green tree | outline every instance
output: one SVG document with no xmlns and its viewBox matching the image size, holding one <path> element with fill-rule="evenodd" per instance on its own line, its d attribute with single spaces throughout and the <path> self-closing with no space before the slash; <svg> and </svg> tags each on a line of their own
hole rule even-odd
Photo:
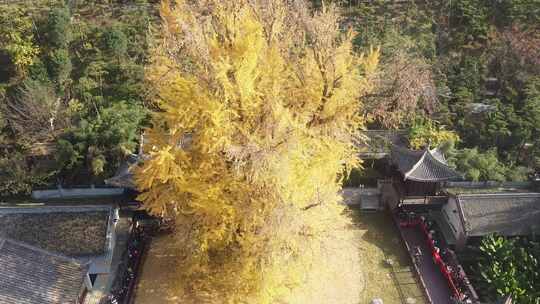
<svg viewBox="0 0 540 304">
<path fill-rule="evenodd" d="M 26 67 L 31 64 L 40 51 L 34 40 L 34 34 L 32 20 L 25 12 L 24 10 L 18 7 L 8 6 L 0 6 L 0 56 L 2 51 L 7 53 L 20 73 L 24 72 Z"/>
<path fill-rule="evenodd" d="M 7 121 L 4 119 L 2 111 L 0 111 L 0 146 L 3 146 L 7 144 L 8 140 L 8 134 L 6 130 L 7 126 Z M 3 99 L 1 95 L 0 96 L 0 100 L 2 100 Z"/>
<path fill-rule="evenodd" d="M 435 121 L 420 116 L 415 119 L 413 124 L 408 130 L 409 146 L 414 149 L 429 148 L 433 148 L 438 147 L 447 142 L 456 142 L 460 139 L 455 132 L 445 129 L 445 127 L 440 125 Z"/>
<path fill-rule="evenodd" d="M 33 187 L 43 185 L 47 183 L 49 178 L 55 173 L 53 172 L 41 172 L 28 166 L 26 158 L 24 154 L 18 151 L 2 151 L 0 154 L 0 196 L 17 195 L 25 194 L 28 195 L 31 191 Z"/>
<path fill-rule="evenodd" d="M 476 181 L 506 181 L 506 167 L 501 163 L 499 161 L 495 150 L 490 150 L 484 153 L 479 152 L 477 148 L 459 150 L 453 155 L 449 156 L 449 163 L 456 168 L 456 170 L 464 174 L 467 180 Z"/>
<path fill-rule="evenodd" d="M 540 244 L 526 239 L 512 238 L 512 239 L 494 235 L 484 237 L 479 247 L 481 253 L 479 260 L 477 269 L 480 276 L 476 278 L 485 289 L 485 294 L 488 299 L 495 300 L 500 297 L 511 295 L 516 304 L 537 304 L 540 298 L 540 261 Z"/>
<path fill-rule="evenodd" d="M 51 48 L 64 49 L 68 48 L 72 38 L 71 23 L 71 16 L 68 8 L 66 7 L 52 8 L 47 18 L 46 33 L 47 39 L 47 43 Z"/>
<path fill-rule="evenodd" d="M 139 127 L 146 114 L 144 109 L 140 106 L 128 105 L 123 102 L 117 102 L 109 107 L 102 108 L 97 116 L 91 118 L 87 116 L 81 117 L 78 125 L 65 134 L 62 139 L 58 142 L 59 152 L 57 159 L 61 166 L 69 170 L 78 170 L 85 171 L 93 175 L 98 176 L 105 174 L 111 174 L 121 161 L 123 156 L 134 150 L 139 132 Z"/>
<path fill-rule="evenodd" d="M 537 170 L 540 170 L 540 100 L 540 77 L 535 77 L 528 82 L 524 91 L 525 95 L 524 105 L 522 111 L 524 119 L 522 128 L 529 131 L 526 137 L 527 142 L 531 145 L 529 153 L 529 157 L 526 162 L 529 165 Z"/>
<path fill-rule="evenodd" d="M 28 77 L 32 79 L 42 83 L 46 83 L 50 82 L 50 80 L 48 72 L 47 67 L 44 63 L 40 58 L 36 58 L 31 65 L 28 66 Z"/>
<path fill-rule="evenodd" d="M 1 113 L 4 118 L 2 140 L 10 149 L 0 151 L 0 158 L 17 153 L 24 158 L 30 152 L 24 148 L 28 143 L 46 141 L 59 147 L 57 155 L 60 173 L 56 176 L 69 182 L 79 177 L 79 182 L 86 183 L 88 176 L 102 178 L 112 173 L 124 155 L 133 149 L 139 128 L 146 114 L 144 107 L 144 96 L 148 93 L 144 84 L 144 66 L 147 62 L 150 28 L 156 19 L 156 5 L 138 6 L 128 10 L 118 9 L 116 1 L 106 5 L 116 13 L 114 26 L 102 26 L 110 23 L 110 15 L 103 13 L 103 5 L 92 5 L 72 2 L 69 9 L 60 1 L 35 0 L 32 7 L 24 3 L 0 4 L 0 82 Z M 26 58 L 24 64 L 16 66 L 15 53 Z M 31 167 L 19 166 L 23 172 L 33 172 Z M 36 52 L 22 52 L 29 46 L 35 47 Z M 52 121 L 55 131 L 50 131 Z"/>
<path fill-rule="evenodd" d="M 488 38 L 488 32 L 490 28 L 490 25 L 488 21 L 488 7 L 484 1 L 472 0 L 456 0 L 451 2 L 450 11 L 450 34 L 451 40 L 449 41 L 454 48 L 462 50 L 479 49 Z"/>
<path fill-rule="evenodd" d="M 105 50 L 114 56 L 118 58 L 126 54 L 127 48 L 127 38 L 121 29 L 116 26 L 114 27 L 107 28 L 103 34 L 103 43 Z"/>
<path fill-rule="evenodd" d="M 50 75 L 56 84 L 61 88 L 68 84 L 71 80 L 70 74 L 71 74 L 73 68 L 69 52 L 67 49 L 56 49 L 51 52 L 48 59 L 48 70 Z"/>
</svg>

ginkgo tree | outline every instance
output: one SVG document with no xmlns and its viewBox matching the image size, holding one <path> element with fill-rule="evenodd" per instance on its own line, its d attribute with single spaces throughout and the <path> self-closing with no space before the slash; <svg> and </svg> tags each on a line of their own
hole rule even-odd
<svg viewBox="0 0 540 304">
<path fill-rule="evenodd" d="M 272 0 L 212 0 L 188 1 L 178 0 L 161 4 L 162 42 L 155 47 L 147 78 L 152 85 L 156 111 L 152 118 L 152 127 L 146 131 L 148 158 L 136 171 L 136 183 L 141 193 L 139 197 L 150 212 L 175 219 L 179 256 L 177 263 L 178 280 L 174 294 L 181 303 L 358 303 L 363 279 L 360 267 L 360 258 L 341 205 L 339 192 L 344 176 L 352 169 L 360 165 L 355 144 L 363 127 L 360 96 L 371 90 L 370 78 L 378 62 L 378 51 L 359 56 L 352 51 L 352 32 L 342 32 L 334 6 L 313 11 L 302 1 Z"/>
</svg>

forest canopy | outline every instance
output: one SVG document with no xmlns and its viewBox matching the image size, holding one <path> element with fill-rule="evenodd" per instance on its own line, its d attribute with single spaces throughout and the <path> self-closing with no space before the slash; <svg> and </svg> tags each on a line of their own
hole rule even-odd
<svg viewBox="0 0 540 304">
<path fill-rule="evenodd" d="M 127 154 L 135 151 L 141 128 L 148 123 L 148 111 L 154 108 L 149 102 L 153 93 L 146 85 L 145 77 L 151 45 L 159 33 L 158 3 L 153 1 L 49 1 L 39 0 L 29 6 L 24 2 L 0 3 L 0 154 L 3 174 L 0 181 L 10 193 L 27 192 L 33 185 L 57 183 L 71 184 L 92 182 L 99 183 L 111 176 Z M 379 69 L 373 79 L 374 89 L 362 97 L 364 101 L 360 107 L 369 129 L 391 128 L 410 129 L 410 134 L 424 134 L 422 138 L 412 138 L 411 148 L 439 141 L 425 137 L 430 125 L 455 134 L 453 146 L 457 155 L 476 153 L 481 157 L 494 155 L 499 171 L 520 172 L 500 175 L 501 180 L 523 180 L 540 169 L 540 53 L 539 6 L 537 0 L 504 1 L 482 0 L 424 1 L 341 1 L 325 1 L 326 5 L 335 2 L 342 17 L 340 29 L 355 29 L 354 48 L 358 54 L 379 47 L 381 51 Z M 489 177 L 474 172 L 485 170 L 476 166 L 479 162 L 461 161 L 457 159 L 454 167 L 467 172 L 468 179 L 481 180 Z M 313 0 L 313 7 L 322 7 L 321 0 Z"/>
<path fill-rule="evenodd" d="M 3 194 L 27 193 L 32 186 L 56 183 L 73 184 L 101 183 L 103 179 L 112 175 L 125 156 L 135 150 L 142 125 L 147 117 L 147 107 L 145 103 L 144 67 L 147 62 L 152 26 L 157 18 L 157 8 L 152 4 L 130 6 L 121 2 L 105 4 L 91 1 L 87 3 L 52 1 L 34 1 L 31 6 L 21 2 L 0 5 L 0 172 L 0 188 Z"/>
</svg>

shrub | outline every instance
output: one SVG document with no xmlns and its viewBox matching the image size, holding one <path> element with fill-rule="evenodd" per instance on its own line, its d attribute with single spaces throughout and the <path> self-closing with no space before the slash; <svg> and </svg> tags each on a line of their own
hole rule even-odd
<svg viewBox="0 0 540 304">
<path fill-rule="evenodd" d="M 54 172 L 44 173 L 37 172 L 28 166 L 22 153 L 15 152 L 15 153 L 6 154 L 5 156 L 0 156 L 0 197 L 12 195 L 22 195 L 29 194 L 33 187 L 46 184 L 50 176 L 54 175 Z"/>
<path fill-rule="evenodd" d="M 51 10 L 48 17 L 46 29 L 47 32 L 48 42 L 52 48 L 67 48 L 72 38 L 71 32 L 70 21 L 70 14 L 68 8 L 56 8 Z"/>
<path fill-rule="evenodd" d="M 51 76 L 59 86 L 63 85 L 70 79 L 70 75 L 72 70 L 72 65 L 68 50 L 66 49 L 57 49 L 52 51 L 49 57 L 48 66 L 49 72 Z"/>
<path fill-rule="evenodd" d="M 103 45 L 106 51 L 107 51 L 117 58 L 125 54 L 127 50 L 127 37 L 119 28 L 115 27 L 111 27 L 106 29 L 102 37 L 103 41 Z"/>
<path fill-rule="evenodd" d="M 453 131 L 445 130 L 444 127 L 439 125 L 434 121 L 428 118 L 419 117 L 414 121 L 413 125 L 409 128 L 408 132 L 408 136 L 410 145 L 413 149 L 418 149 L 426 147 L 429 145 L 429 147 L 437 147 L 441 145 L 446 142 L 457 142 L 459 139 L 458 135 Z"/>
<path fill-rule="evenodd" d="M 500 236 L 490 235 L 483 239 L 479 248 L 481 252 L 478 265 L 478 277 L 475 278 L 480 281 L 480 287 L 484 288 L 483 292 L 492 300 L 496 300 L 499 297 L 510 295 L 516 303 L 525 304 L 536 304 L 540 298 L 540 272 L 538 272 L 540 265 L 540 244 L 526 239 L 515 238 L 511 239 Z"/>
</svg>

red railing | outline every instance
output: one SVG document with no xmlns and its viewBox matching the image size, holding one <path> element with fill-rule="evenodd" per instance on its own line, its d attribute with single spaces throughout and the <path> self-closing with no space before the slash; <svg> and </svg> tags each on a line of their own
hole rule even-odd
<svg viewBox="0 0 540 304">
<path fill-rule="evenodd" d="M 461 300 L 465 298 L 465 296 L 458 288 L 452 277 L 452 274 L 448 271 L 448 267 L 441 257 L 438 249 L 435 245 L 434 241 L 430 235 L 427 227 L 425 223 L 419 217 L 414 219 L 400 222 L 400 226 L 405 227 L 420 227 L 426 239 L 432 255 L 434 261 L 445 278 L 452 293 L 456 298 Z"/>
</svg>

